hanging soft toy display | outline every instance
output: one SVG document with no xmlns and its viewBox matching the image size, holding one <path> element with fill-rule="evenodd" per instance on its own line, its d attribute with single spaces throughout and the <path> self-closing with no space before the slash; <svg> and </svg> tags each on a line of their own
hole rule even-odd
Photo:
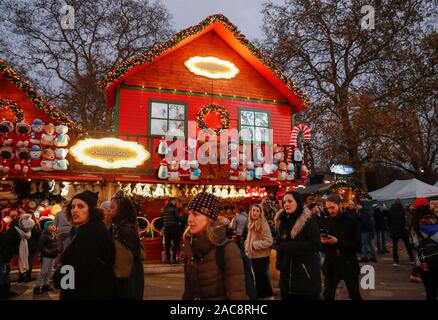
<svg viewBox="0 0 438 320">
<path fill-rule="evenodd" d="M 4 147 L 0 147 L 0 172 L 7 173 L 12 170 L 14 162 L 14 155 L 13 150 L 11 146 L 2 146 Z"/>
<path fill-rule="evenodd" d="M 284 161 L 284 147 L 277 144 L 274 144 L 273 149 L 273 160 L 274 164 L 278 165 L 280 162 Z"/>
<path fill-rule="evenodd" d="M 286 181 L 287 179 L 287 164 L 283 161 L 284 162 L 280 162 L 278 166 L 277 177 L 278 181 Z"/>
<path fill-rule="evenodd" d="M 41 149 L 39 145 L 33 145 L 30 150 L 30 164 L 31 172 L 37 172 L 42 170 L 41 165 L 41 159 L 42 153 Z"/>
<path fill-rule="evenodd" d="M 161 156 L 166 156 L 168 154 L 169 150 L 167 143 L 164 137 L 163 136 L 159 143 L 157 153 Z"/>
<path fill-rule="evenodd" d="M 238 180 L 241 181 L 246 181 L 247 176 L 246 173 L 246 166 L 244 162 L 239 162 L 238 169 Z"/>
<path fill-rule="evenodd" d="M 175 160 L 171 162 L 169 166 L 169 181 L 178 181 L 180 180 L 179 169 L 179 165 L 178 161 L 175 161 Z"/>
<path fill-rule="evenodd" d="M 52 171 L 54 170 L 53 166 L 55 161 L 55 152 L 53 149 L 47 148 L 43 150 L 42 156 L 41 167 L 43 171 Z"/>
<path fill-rule="evenodd" d="M 230 167 L 230 180 L 237 181 L 239 177 L 238 165 L 237 162 L 231 162 Z"/>
<path fill-rule="evenodd" d="M 56 136 L 54 140 L 54 145 L 57 147 L 66 147 L 68 144 L 70 140 L 70 138 L 68 134 L 67 135 L 68 129 L 68 127 L 64 125 L 59 125 L 55 127 Z"/>
<path fill-rule="evenodd" d="M 179 170 L 179 176 L 181 180 L 188 180 L 190 177 L 190 162 L 187 160 L 182 160 L 180 161 Z"/>
<path fill-rule="evenodd" d="M 160 165 L 158 171 L 158 178 L 163 180 L 167 180 L 169 176 L 168 171 L 168 163 L 166 159 L 163 159 L 160 163 Z"/>
<path fill-rule="evenodd" d="M 258 165 L 255 169 L 254 176 L 256 180 L 262 180 L 263 176 L 263 167 L 259 166 Z"/>
<path fill-rule="evenodd" d="M 255 170 L 254 163 L 251 161 L 250 160 L 247 164 L 246 179 L 248 181 L 252 181 L 254 179 L 255 175 Z"/>
<path fill-rule="evenodd" d="M 16 157 L 14 165 L 14 170 L 13 168 L 12 173 L 18 175 L 23 174 L 27 174 L 31 165 L 30 155 L 29 150 L 27 147 L 21 147 L 16 150 Z"/>
<path fill-rule="evenodd" d="M 287 181 L 293 181 L 295 178 L 295 167 L 293 163 L 288 163 L 287 166 Z"/>
<path fill-rule="evenodd" d="M 33 145 L 38 144 L 38 146 L 41 142 L 41 138 L 42 138 L 44 123 L 39 119 L 34 119 L 34 120 L 31 126 L 32 131 L 30 139 L 30 143 Z"/>
<path fill-rule="evenodd" d="M 14 126 L 12 122 L 8 120 L 4 119 L 0 122 L 0 129 L 1 141 L 3 146 L 13 146 L 14 143 L 16 138 L 14 130 Z"/>
<path fill-rule="evenodd" d="M 256 166 L 262 166 L 264 161 L 263 156 L 264 158 L 261 146 L 258 144 L 257 143 L 254 147 L 253 153 L 254 159 L 254 165 Z"/>
<path fill-rule="evenodd" d="M 64 171 L 68 169 L 68 167 L 69 163 L 67 159 L 65 159 L 69 151 L 67 150 L 69 149 L 61 148 L 56 148 L 55 151 L 55 160 L 53 164 L 53 169 L 56 170 Z"/>
<path fill-rule="evenodd" d="M 23 121 L 18 123 L 17 123 L 15 127 L 16 137 L 16 144 L 15 142 L 16 147 L 20 148 L 21 147 L 25 147 L 29 146 L 30 142 L 31 134 L 31 126 Z"/>
<path fill-rule="evenodd" d="M 41 139 L 41 143 L 42 145 L 53 146 L 54 144 L 54 138 L 55 128 L 54 124 L 50 123 L 43 126 L 43 133 Z"/>
<path fill-rule="evenodd" d="M 300 148 L 298 147 L 296 147 L 293 152 L 293 161 L 295 165 L 296 171 L 296 178 L 297 180 L 301 180 L 302 178 L 302 168 L 303 156 Z"/>
<path fill-rule="evenodd" d="M 190 180 L 199 180 L 201 174 L 201 170 L 200 170 L 198 161 L 196 160 L 194 160 L 190 162 L 191 167 L 190 172 Z"/>
</svg>

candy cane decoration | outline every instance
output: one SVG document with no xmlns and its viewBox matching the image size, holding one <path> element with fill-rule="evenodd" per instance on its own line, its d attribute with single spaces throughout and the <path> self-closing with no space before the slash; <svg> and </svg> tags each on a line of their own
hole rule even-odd
<svg viewBox="0 0 438 320">
<path fill-rule="evenodd" d="M 304 140 L 307 142 L 309 142 L 311 138 L 311 130 L 307 125 L 301 124 L 294 127 L 291 134 L 290 141 L 291 148 L 289 150 L 288 155 L 288 159 L 292 159 L 292 153 L 294 148 L 293 147 L 297 146 L 297 142 L 299 134 L 303 132 Z"/>
</svg>

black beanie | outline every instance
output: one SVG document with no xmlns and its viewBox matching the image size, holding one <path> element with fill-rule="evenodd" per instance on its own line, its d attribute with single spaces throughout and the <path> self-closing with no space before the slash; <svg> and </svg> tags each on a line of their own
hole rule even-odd
<svg viewBox="0 0 438 320">
<path fill-rule="evenodd" d="M 187 208 L 189 210 L 197 211 L 198 212 L 214 220 L 217 220 L 217 218 L 219 207 L 219 202 L 216 196 L 205 192 L 201 192 L 196 195 L 194 199 L 191 200 Z"/>
<path fill-rule="evenodd" d="M 76 195 L 72 198 L 72 202 L 74 198 L 75 199 L 79 199 L 83 201 L 88 205 L 90 211 L 93 208 L 97 207 L 98 200 L 98 196 L 99 192 L 94 192 L 87 190 L 83 192 Z"/>
</svg>

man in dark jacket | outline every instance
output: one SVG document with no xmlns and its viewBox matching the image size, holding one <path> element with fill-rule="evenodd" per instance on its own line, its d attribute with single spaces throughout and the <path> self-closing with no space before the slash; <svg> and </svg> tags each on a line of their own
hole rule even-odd
<svg viewBox="0 0 438 320">
<path fill-rule="evenodd" d="M 364 201 L 357 205 L 360 218 L 360 225 L 362 248 L 362 255 L 361 262 L 369 262 L 367 261 L 377 262 L 377 257 L 375 249 L 372 241 L 374 233 L 374 222 L 372 216 L 372 207 L 366 202 Z M 368 258 L 368 253 L 370 253 L 370 261 Z"/>
<path fill-rule="evenodd" d="M 399 239 L 403 240 L 411 262 L 413 262 L 414 258 L 411 247 L 409 243 L 408 232 L 407 234 L 406 225 L 405 210 L 400 199 L 396 199 L 394 203 L 391 207 L 389 211 L 388 222 L 391 237 L 393 241 L 393 258 L 394 262 L 393 266 L 395 267 L 399 266 L 398 245 Z"/>
<path fill-rule="evenodd" d="M 328 220 L 327 237 L 321 236 L 321 242 L 326 253 L 325 260 L 323 265 L 324 281 L 324 290 L 323 295 L 326 300 L 334 300 L 337 286 L 340 281 L 344 280 L 348 290 L 350 299 L 355 300 L 362 300 L 359 289 L 359 281 L 360 269 L 357 261 L 356 254 L 360 247 L 360 231 L 358 221 L 347 215 L 342 214 L 340 206 L 341 200 L 339 196 L 335 194 L 331 194 L 327 199 L 326 204 L 326 208 L 330 216 Z"/>
<path fill-rule="evenodd" d="M 388 253 L 387 248 L 386 250 L 385 235 L 386 230 L 387 232 L 386 220 L 387 212 L 380 203 L 374 209 L 374 215 L 375 227 L 377 239 L 377 244 L 378 250 L 380 254 Z"/>
<path fill-rule="evenodd" d="M 172 263 L 177 263 L 177 252 L 179 249 L 179 244 L 180 236 L 179 225 L 182 221 L 182 217 L 178 214 L 178 209 L 175 204 L 175 199 L 169 199 L 168 204 L 161 209 L 161 217 L 163 221 L 164 229 L 165 248 L 166 254 L 166 263 L 170 264 Z M 170 249 L 173 242 L 173 261 L 170 260 Z"/>
</svg>

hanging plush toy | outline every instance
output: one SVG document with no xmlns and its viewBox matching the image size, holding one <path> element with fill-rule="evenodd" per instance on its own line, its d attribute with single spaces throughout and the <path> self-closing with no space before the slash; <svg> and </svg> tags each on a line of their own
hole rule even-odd
<svg viewBox="0 0 438 320">
<path fill-rule="evenodd" d="M 42 153 L 41 149 L 39 145 L 33 145 L 30 150 L 30 164 L 31 172 L 37 172 L 42 170 L 41 165 L 41 159 Z"/>
<path fill-rule="evenodd" d="M 254 164 L 255 166 L 259 166 L 263 165 L 264 160 L 263 158 L 263 154 L 261 146 L 258 144 L 257 143 L 254 147 L 253 154 L 254 152 Z"/>
<path fill-rule="evenodd" d="M 191 167 L 190 174 L 190 180 L 199 180 L 201 174 L 201 170 L 199 168 L 199 164 L 197 160 L 194 160 L 190 162 Z"/>
<path fill-rule="evenodd" d="M 287 167 L 286 162 L 282 161 L 284 162 L 280 162 L 278 166 L 277 177 L 278 181 L 286 181 L 287 177 Z"/>
<path fill-rule="evenodd" d="M 53 169 L 56 170 L 64 171 L 68 169 L 69 162 L 65 158 L 69 152 L 68 149 L 62 148 L 56 148 L 55 151 L 55 160 L 53 164 Z"/>
<path fill-rule="evenodd" d="M 237 181 L 239 177 L 238 165 L 237 162 L 231 162 L 230 167 L 230 180 Z"/>
<path fill-rule="evenodd" d="M 34 120 L 31 126 L 32 131 L 30 139 L 30 143 L 33 145 L 38 144 L 38 146 L 41 142 L 42 135 L 43 133 L 43 129 L 44 123 L 39 119 L 34 119 Z"/>
<path fill-rule="evenodd" d="M 42 156 L 41 167 L 43 171 L 52 171 L 54 170 L 53 165 L 54 167 L 55 157 L 55 152 L 53 149 L 47 148 L 43 150 Z"/>
<path fill-rule="evenodd" d="M 59 125 L 55 127 L 56 135 L 56 136 L 54 140 L 54 145 L 57 147 L 65 147 L 68 145 L 70 138 L 68 134 L 67 135 L 68 129 L 68 127 L 64 125 Z"/>
<path fill-rule="evenodd" d="M 247 164 L 246 179 L 248 181 L 252 181 L 254 179 L 255 173 L 254 163 L 251 161 L 250 160 Z"/>
<path fill-rule="evenodd" d="M 190 177 L 190 162 L 187 160 L 182 160 L 180 161 L 179 172 L 179 176 L 181 180 L 188 180 Z"/>
<path fill-rule="evenodd" d="M 293 152 L 293 161 L 295 165 L 296 169 L 296 178 L 299 180 L 301 180 L 302 176 L 302 168 L 303 156 L 301 151 L 299 147 L 296 147 L 294 151 Z"/>
<path fill-rule="evenodd" d="M 53 146 L 54 144 L 54 138 L 55 128 L 54 124 L 50 123 L 43 126 L 43 133 L 41 139 L 41 143 L 42 145 Z"/>
<path fill-rule="evenodd" d="M 158 155 L 162 156 L 166 156 L 168 154 L 169 150 L 167 143 L 164 137 L 160 140 L 160 142 L 158 148 L 158 152 L 157 150 Z"/>
<path fill-rule="evenodd" d="M 14 155 L 13 150 L 11 146 L 4 146 L 0 147 L 0 172 L 7 173 L 11 170 L 12 170 L 14 162 Z"/>
<path fill-rule="evenodd" d="M 0 122 L 0 129 L 1 141 L 3 146 L 13 146 L 16 139 L 16 135 L 14 131 L 14 126 L 12 122 L 8 120 L 4 119 Z"/>
<path fill-rule="evenodd" d="M 172 161 L 169 166 L 169 181 L 178 181 L 180 180 L 179 171 L 179 165 L 178 161 Z"/>
<path fill-rule="evenodd" d="M 23 121 L 18 123 L 17 123 L 15 127 L 16 135 L 16 140 L 15 144 L 17 148 L 25 147 L 29 146 L 30 143 L 31 133 L 32 130 L 30 125 Z"/>
<path fill-rule="evenodd" d="M 167 180 L 169 176 L 168 171 L 168 163 L 166 159 L 163 159 L 160 163 L 159 169 L 158 172 L 158 178 L 163 180 Z"/>
<path fill-rule="evenodd" d="M 295 178 L 295 167 L 293 163 L 288 163 L 287 168 L 288 170 L 287 181 L 293 181 Z"/>
<path fill-rule="evenodd" d="M 14 168 L 11 173 L 18 175 L 23 174 L 27 174 L 29 170 L 31 163 L 29 149 L 26 147 L 21 147 L 16 150 L 16 159 L 14 164 Z"/>
</svg>

